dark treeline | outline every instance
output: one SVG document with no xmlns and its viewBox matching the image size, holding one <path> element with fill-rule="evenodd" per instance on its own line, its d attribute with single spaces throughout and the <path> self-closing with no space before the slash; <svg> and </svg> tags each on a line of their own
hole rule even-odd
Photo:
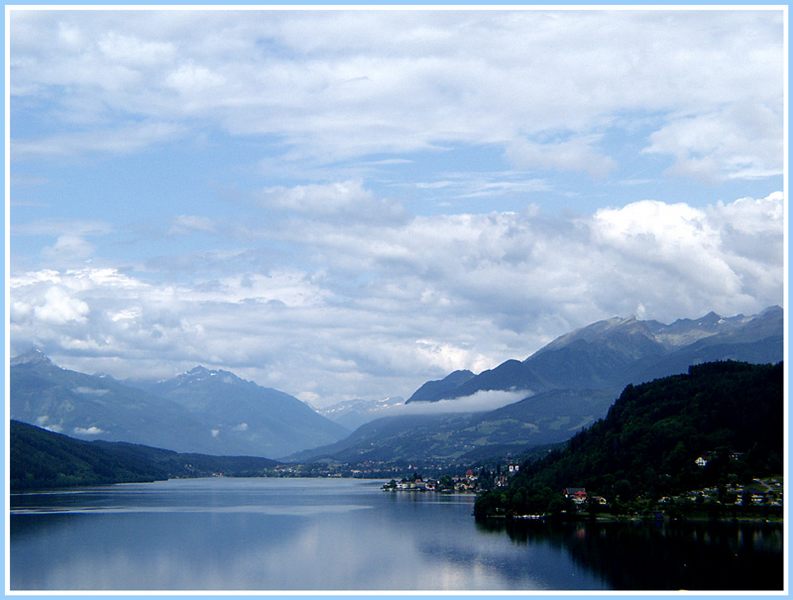
<svg viewBox="0 0 793 600">
<path fill-rule="evenodd" d="M 753 478 L 783 473 L 783 365 L 756 365 L 725 361 L 692 366 L 687 374 L 663 378 L 644 384 L 627 386 L 604 418 L 574 436 L 563 449 L 551 452 L 542 460 L 525 463 L 506 488 L 492 490 L 479 498 L 474 511 L 478 518 L 496 514 L 556 513 L 572 508 L 560 493 L 566 487 L 583 487 L 608 499 L 612 512 L 635 508 L 636 501 L 652 502 L 687 490 L 751 482 Z M 704 468 L 694 462 L 699 457 L 707 458 Z"/>
<path fill-rule="evenodd" d="M 180 477 L 209 476 L 216 473 L 238 476 L 255 476 L 278 464 L 269 458 L 217 456 L 182 453 L 135 444 L 99 441 L 87 442 L 12 420 L 10 442 L 10 485 L 12 491 L 127 482 L 145 482 Z"/>
</svg>

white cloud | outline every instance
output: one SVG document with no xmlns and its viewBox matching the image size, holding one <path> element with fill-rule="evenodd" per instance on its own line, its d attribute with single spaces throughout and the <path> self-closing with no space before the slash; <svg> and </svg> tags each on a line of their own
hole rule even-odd
<svg viewBox="0 0 793 600">
<path fill-rule="evenodd" d="M 405 217 L 402 207 L 396 202 L 378 198 L 370 191 L 365 188 L 361 179 L 321 184 L 312 184 L 289 187 L 280 186 L 267 188 L 262 191 L 259 197 L 261 205 L 271 208 L 301 214 L 307 214 L 316 219 L 335 218 L 358 221 L 388 221 L 399 220 Z"/>
<path fill-rule="evenodd" d="M 741 198 L 731 203 L 718 202 L 708 209 L 708 216 L 717 227 L 750 235 L 767 234 L 779 238 L 784 224 L 784 197 L 782 192 L 775 192 L 760 200 L 749 197 Z"/>
<path fill-rule="evenodd" d="M 674 158 L 674 172 L 698 177 L 752 178 L 780 172 L 784 68 L 782 11 L 715 10 L 593 11 L 288 11 L 267 13 L 222 11 L 15 11 L 11 15 L 11 92 L 15 100 L 52 102 L 42 116 L 56 127 L 82 123 L 86 128 L 42 138 L 14 138 L 14 156 L 58 153 L 71 156 L 86 152 L 129 152 L 184 136 L 184 129 L 219 129 L 235 136 L 265 136 L 279 140 L 288 156 L 332 161 L 347 157 L 487 144 L 507 149 L 516 162 L 532 168 L 584 170 L 597 177 L 609 173 L 615 165 L 607 149 L 595 150 L 594 140 L 608 127 L 630 130 L 652 115 L 657 124 L 646 150 Z M 98 131 L 94 128 L 120 115 L 135 126 Z"/>
<path fill-rule="evenodd" d="M 420 414 L 428 415 L 437 414 L 462 413 L 492 411 L 534 395 L 530 390 L 513 390 L 507 391 L 487 390 L 477 392 L 473 395 L 451 399 L 443 399 L 436 402 L 412 402 L 408 404 L 392 405 L 383 409 L 377 416 L 396 416 Z"/>
<path fill-rule="evenodd" d="M 539 211 L 424 216 L 398 222 L 360 225 L 308 218 L 299 227 L 266 229 L 267 243 L 299 244 L 311 263 L 263 272 L 259 255 L 230 261 L 225 255 L 208 264 L 201 254 L 201 271 L 127 273 L 112 268 L 52 269 L 14 273 L 10 281 L 12 354 L 35 345 L 51 349 L 65 367 L 120 376 L 168 377 L 201 363 L 231 370 L 264 386 L 277 387 L 320 406 L 358 397 L 408 396 L 422 383 L 463 367 L 477 372 L 511 358 L 524 358 L 554 337 L 601 318 L 640 312 L 644 317 L 668 322 L 714 310 L 724 315 L 755 313 L 771 304 L 782 304 L 784 199 L 779 192 L 760 198 L 745 198 L 698 208 L 685 204 L 646 200 L 596 211 L 592 216 L 550 217 Z"/>
<path fill-rule="evenodd" d="M 92 220 L 58 219 L 48 219 L 16 224 L 12 224 L 12 235 L 25 235 L 64 236 L 72 235 L 81 237 L 101 235 L 112 233 L 114 229 L 111 224 L 103 221 Z"/>
<path fill-rule="evenodd" d="M 74 321 L 79 322 L 85 322 L 90 311 L 89 305 L 83 301 L 74 297 L 61 287 L 54 286 L 48 288 L 43 295 L 43 303 L 31 304 L 35 318 L 47 323 L 58 325 Z M 24 309 L 20 312 L 30 312 Z"/>
<path fill-rule="evenodd" d="M 749 103 L 739 106 L 734 105 L 717 112 L 673 118 L 664 126 L 650 136 L 650 144 L 643 152 L 672 155 L 676 160 L 669 172 L 675 174 L 709 180 L 740 179 L 757 179 L 781 174 L 783 170 L 783 141 L 779 131 L 782 120 L 782 106 L 762 103 Z"/>
<path fill-rule="evenodd" d="M 83 386 L 77 386 L 73 391 L 79 394 L 87 395 L 92 396 L 103 396 L 109 393 L 110 390 L 103 388 L 94 388 Z"/>
<path fill-rule="evenodd" d="M 534 194 L 548 191 L 552 188 L 545 180 L 536 178 L 527 178 L 524 173 L 512 171 L 500 172 L 456 172 L 439 174 L 439 179 L 431 181 L 422 181 L 410 184 L 421 190 L 430 190 L 441 196 L 450 196 L 454 198 L 483 198 L 510 195 Z"/>
<path fill-rule="evenodd" d="M 595 145 L 599 142 L 599 136 L 587 136 L 583 138 L 578 138 L 557 142 L 538 143 L 519 139 L 512 142 L 507 149 L 507 156 L 514 165 L 522 168 L 555 169 L 566 171 L 584 171 L 594 178 L 603 178 L 616 168 L 617 162 L 596 149 Z"/>
<path fill-rule="evenodd" d="M 691 290 L 686 297 L 698 294 L 712 298 L 719 294 L 726 298 L 736 299 L 743 291 L 740 273 L 732 268 L 726 258 L 719 230 L 712 227 L 704 212 L 681 203 L 671 205 L 655 201 L 640 201 L 618 209 L 603 209 L 596 212 L 593 224 L 593 236 L 607 254 L 611 251 L 618 255 L 620 268 L 625 270 L 614 278 L 623 285 L 625 275 L 642 271 L 636 285 L 652 285 L 655 289 L 676 288 Z M 675 283 L 659 284 L 656 279 L 664 275 Z"/>
<path fill-rule="evenodd" d="M 211 218 L 194 215 L 179 215 L 174 220 L 169 230 L 169 234 L 174 235 L 180 235 L 195 232 L 211 232 L 215 231 L 215 223 Z"/>
<path fill-rule="evenodd" d="M 205 67 L 191 64 L 185 64 L 168 74 L 166 78 L 166 85 L 172 88 L 181 94 L 188 96 L 194 94 L 206 93 L 217 89 L 224 84 L 224 77 Z"/>
<path fill-rule="evenodd" d="M 208 288 L 200 294 L 201 299 L 208 301 L 246 303 L 244 302 L 272 303 L 289 307 L 322 306 L 330 294 L 319 283 L 314 281 L 303 272 L 279 270 L 266 274 L 259 274 L 255 273 L 226 277 L 215 283 L 214 289 Z"/>
<path fill-rule="evenodd" d="M 464 369 L 468 369 L 478 372 L 493 366 L 490 358 L 478 353 L 471 349 L 462 348 L 451 344 L 429 339 L 418 339 L 416 343 L 416 352 L 421 361 L 429 367 L 434 367 L 446 372 Z"/>
<path fill-rule="evenodd" d="M 83 261 L 91 256 L 94 252 L 94 246 L 86 240 L 80 236 L 67 234 L 59 236 L 53 245 L 44 247 L 41 253 L 43 258 L 51 265 L 57 265 L 70 264 L 76 261 Z"/>
<path fill-rule="evenodd" d="M 315 406 L 316 401 L 320 400 L 320 396 L 316 393 L 311 391 L 302 391 L 295 394 L 298 399 L 311 406 Z"/>
<path fill-rule="evenodd" d="M 107 58 L 115 63 L 124 63 L 136 65 L 150 65 L 168 61 L 172 59 L 176 51 L 173 43 L 163 42 L 148 42 L 136 37 L 122 34 L 115 31 L 109 31 L 100 37 L 97 43 L 99 49 Z M 68 47 L 78 47 L 86 42 L 78 30 L 61 23 L 59 31 Z"/>
<path fill-rule="evenodd" d="M 73 428 L 73 433 L 79 435 L 91 435 L 89 436 L 100 435 L 106 432 L 100 428 L 96 426 L 91 426 L 87 428 L 77 427 Z"/>
<path fill-rule="evenodd" d="M 86 153 L 101 153 L 126 154 L 140 150 L 151 145 L 175 139 L 184 133 L 184 127 L 173 123 L 151 122 L 118 127 L 113 129 L 85 131 L 56 134 L 42 139 L 32 140 L 23 140 L 16 138 L 11 141 L 12 151 L 15 158 L 46 155 L 57 155 L 68 156 Z"/>
</svg>

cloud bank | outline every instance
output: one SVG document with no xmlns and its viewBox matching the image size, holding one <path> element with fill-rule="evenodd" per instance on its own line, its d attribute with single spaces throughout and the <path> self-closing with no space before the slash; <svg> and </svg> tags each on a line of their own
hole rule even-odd
<svg viewBox="0 0 793 600">
<path fill-rule="evenodd" d="M 250 379 L 318 400 L 322 404 L 358 397 L 365 386 L 372 396 L 409 395 L 424 381 L 464 367 L 479 372 L 509 358 L 523 358 L 556 336 L 600 318 L 635 314 L 664 321 L 716 311 L 721 314 L 752 313 L 782 302 L 784 198 L 780 192 L 761 198 L 745 198 L 698 207 L 647 199 L 619 207 L 597 209 L 591 216 L 546 217 L 541 211 L 422 216 L 392 223 L 343 224 L 319 220 L 291 221 L 300 227 L 267 230 L 286 244 L 299 242 L 312 256 L 311 269 L 284 268 L 261 271 L 256 257 L 233 264 L 221 257 L 214 266 L 202 256 L 200 269 L 176 282 L 99 266 L 22 272 L 11 277 L 11 334 L 14 353 L 38 344 L 67 365 L 125 376 L 169 376 L 200 363 L 231 369 Z"/>
<path fill-rule="evenodd" d="M 234 136 L 263 136 L 280 148 L 282 159 L 330 162 L 346 158 L 448 148 L 449 144 L 495 145 L 519 168 L 574 170 L 602 178 L 617 165 L 601 137 L 608 128 L 648 131 L 643 151 L 672 159 L 671 172 L 706 179 L 749 179 L 781 173 L 783 94 L 782 14 L 765 11 L 409 11 L 102 11 L 16 11 L 11 16 L 11 92 L 16 114 L 45 109 L 51 132 L 13 135 L 14 156 L 136 152 L 148 146 L 194 138 L 196 124 Z"/>
<path fill-rule="evenodd" d="M 12 185 L 11 353 L 39 345 L 63 366 L 125 377 L 169 377 L 199 364 L 231 371 L 321 405 L 357 398 L 407 397 L 423 382 L 465 368 L 479 372 L 510 358 L 523 358 L 559 335 L 598 319 L 633 314 L 666 322 L 715 310 L 721 314 L 752 313 L 783 302 L 785 205 L 782 193 L 785 43 L 783 9 L 475 10 L 34 10 L 10 8 L 10 85 Z"/>
<path fill-rule="evenodd" d="M 463 413 L 492 411 L 531 396 L 532 392 L 528 390 L 500 391 L 491 390 L 489 391 L 480 391 L 468 396 L 452 399 L 443 399 L 436 402 L 414 402 L 407 404 L 388 406 L 379 413 L 377 417 L 384 416 L 423 415 Z"/>
</svg>

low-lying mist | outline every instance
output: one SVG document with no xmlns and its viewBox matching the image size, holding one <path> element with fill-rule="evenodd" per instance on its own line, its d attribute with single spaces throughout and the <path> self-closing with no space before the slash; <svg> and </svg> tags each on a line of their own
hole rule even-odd
<svg viewBox="0 0 793 600">
<path fill-rule="evenodd" d="M 532 396 L 533 392 L 529 390 L 490 390 L 488 391 L 479 391 L 469 396 L 450 399 L 444 399 L 434 402 L 419 401 L 391 406 L 381 412 L 381 416 L 426 415 L 453 413 L 482 412 L 494 410 Z"/>
</svg>

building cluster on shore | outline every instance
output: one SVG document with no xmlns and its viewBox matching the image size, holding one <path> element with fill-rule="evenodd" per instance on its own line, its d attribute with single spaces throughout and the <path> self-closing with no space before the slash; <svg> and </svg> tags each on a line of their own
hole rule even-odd
<svg viewBox="0 0 793 600">
<path fill-rule="evenodd" d="M 711 503 L 723 506 L 750 507 L 780 507 L 784 505 L 783 485 L 780 478 L 771 477 L 762 479 L 756 478 L 748 485 L 732 484 L 724 486 L 707 487 L 670 497 L 662 497 L 658 502 L 663 505 L 668 505 L 674 503 L 703 504 Z"/>
<path fill-rule="evenodd" d="M 427 492 L 450 493 L 476 493 L 479 489 L 478 477 L 473 471 L 469 469 L 464 476 L 453 476 L 445 475 L 439 479 L 431 478 L 424 478 L 420 475 L 416 474 L 409 478 L 404 478 L 399 481 L 392 479 L 381 488 L 385 491 L 400 492 Z"/>
<path fill-rule="evenodd" d="M 400 480 L 392 479 L 381 488 L 386 491 L 404 492 L 473 493 L 477 493 L 495 487 L 506 487 L 510 478 L 518 473 L 520 468 L 518 464 L 507 464 L 499 467 L 493 472 L 483 467 L 476 470 L 468 468 L 464 475 L 444 475 L 440 477 L 424 477 L 415 472 L 411 477 L 405 477 Z"/>
</svg>

